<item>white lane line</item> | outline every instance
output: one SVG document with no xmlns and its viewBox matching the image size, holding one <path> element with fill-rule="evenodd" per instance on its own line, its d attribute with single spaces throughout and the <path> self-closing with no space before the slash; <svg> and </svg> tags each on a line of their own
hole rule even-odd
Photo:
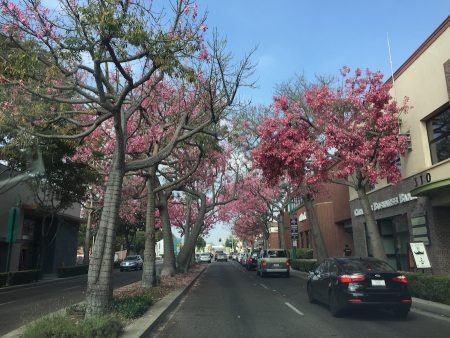
<svg viewBox="0 0 450 338">
<path fill-rule="evenodd" d="M 304 316 L 304 314 L 300 311 L 294 307 L 294 306 L 287 302 L 285 302 L 285 306 L 286 305 L 289 307 L 295 312 L 301 316 Z"/>
<path fill-rule="evenodd" d="M 268 287 L 266 285 L 262 284 L 259 285 L 266 289 L 268 289 Z"/>
<path fill-rule="evenodd" d="M 0 306 L 5 305 L 16 302 L 17 301 L 8 301 L 10 302 L 0 303 Z"/>
<path fill-rule="evenodd" d="M 71 290 L 77 288 L 79 288 L 81 286 L 79 285 L 76 286 L 63 289 L 63 291 Z"/>
</svg>

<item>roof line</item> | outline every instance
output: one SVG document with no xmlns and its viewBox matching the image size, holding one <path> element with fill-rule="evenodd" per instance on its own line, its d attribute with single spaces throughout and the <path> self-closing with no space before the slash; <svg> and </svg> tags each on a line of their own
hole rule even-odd
<svg viewBox="0 0 450 338">
<path fill-rule="evenodd" d="M 396 79 L 405 71 L 411 66 L 411 64 L 419 58 L 431 44 L 435 42 L 443 33 L 446 29 L 450 27 L 450 14 L 440 25 L 420 46 L 394 73 L 394 79 Z M 388 81 L 392 81 L 392 75 L 387 79 L 386 84 Z"/>
</svg>

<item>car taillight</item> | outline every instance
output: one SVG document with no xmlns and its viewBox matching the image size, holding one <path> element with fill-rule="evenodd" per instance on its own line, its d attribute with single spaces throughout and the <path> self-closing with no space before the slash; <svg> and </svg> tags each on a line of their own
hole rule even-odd
<svg viewBox="0 0 450 338">
<path fill-rule="evenodd" d="M 268 264 L 266 263 L 268 262 L 262 261 L 261 265 L 264 267 Z"/>
<path fill-rule="evenodd" d="M 338 276 L 338 280 L 343 283 L 348 283 L 364 281 L 365 279 L 365 277 L 361 275 L 340 275 L 342 276 Z"/>
<path fill-rule="evenodd" d="M 249 261 L 250 264 L 252 262 L 252 258 L 249 258 L 248 262 Z"/>
<path fill-rule="evenodd" d="M 351 303 L 360 303 L 363 301 L 360 299 L 349 299 L 348 302 Z"/>
<path fill-rule="evenodd" d="M 289 261 L 286 261 L 286 266 L 289 267 L 290 265 Z"/>
<path fill-rule="evenodd" d="M 401 283 L 406 284 L 408 283 L 407 278 L 406 276 L 402 275 L 392 278 L 392 281 L 396 282 L 400 282 Z"/>
</svg>

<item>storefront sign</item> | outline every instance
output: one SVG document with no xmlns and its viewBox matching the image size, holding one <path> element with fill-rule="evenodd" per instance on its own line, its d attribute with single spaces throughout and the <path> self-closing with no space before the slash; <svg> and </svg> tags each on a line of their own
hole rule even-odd
<svg viewBox="0 0 450 338">
<path fill-rule="evenodd" d="M 417 268 L 431 268 L 431 265 L 428 258 L 424 243 L 422 242 L 411 242 L 410 245 L 411 249 L 416 265 Z"/>
<path fill-rule="evenodd" d="M 410 193 L 405 194 L 401 193 L 397 196 L 384 201 L 378 202 L 373 202 L 371 206 L 371 210 L 375 211 L 391 207 L 417 199 L 417 197 L 413 196 L 412 197 Z M 354 216 L 359 216 L 364 214 L 362 209 L 358 208 L 354 208 Z"/>
<path fill-rule="evenodd" d="M 306 212 L 304 212 L 300 214 L 298 218 L 298 221 L 301 222 L 307 219 L 307 217 Z"/>
</svg>

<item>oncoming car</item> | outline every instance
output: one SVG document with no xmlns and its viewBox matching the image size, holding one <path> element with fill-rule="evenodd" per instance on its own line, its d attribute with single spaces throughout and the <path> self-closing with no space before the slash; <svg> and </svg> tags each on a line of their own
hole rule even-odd
<svg viewBox="0 0 450 338">
<path fill-rule="evenodd" d="M 226 253 L 222 252 L 218 252 L 216 255 L 216 261 L 226 261 L 224 262 L 228 261 L 228 257 Z"/>
<path fill-rule="evenodd" d="M 307 291 L 310 302 L 318 301 L 328 305 L 332 314 L 337 317 L 343 314 L 345 310 L 350 308 L 375 307 L 392 310 L 397 317 L 406 318 L 411 308 L 412 300 L 408 286 L 407 278 L 395 270 L 387 263 L 379 259 L 363 257 L 336 257 L 324 260 L 315 271 L 310 273 L 307 285 Z"/>
<path fill-rule="evenodd" d="M 206 262 L 211 263 L 211 254 L 208 252 L 203 252 L 205 253 L 201 253 L 199 257 L 199 262 L 201 263 Z"/>
<path fill-rule="evenodd" d="M 125 270 L 142 270 L 143 266 L 143 261 L 140 255 L 131 255 L 133 256 L 128 256 L 121 262 L 120 267 L 120 271 L 122 272 Z"/>
</svg>

